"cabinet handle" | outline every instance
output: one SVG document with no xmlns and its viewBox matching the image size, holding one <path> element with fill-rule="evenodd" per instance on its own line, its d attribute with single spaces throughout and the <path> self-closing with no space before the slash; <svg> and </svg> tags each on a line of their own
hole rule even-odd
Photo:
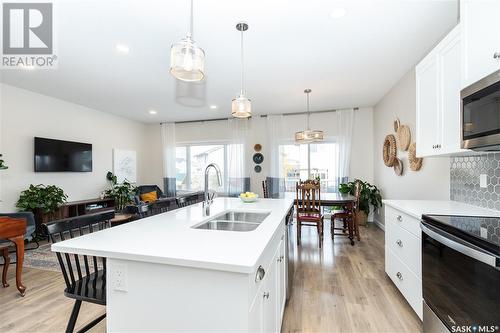
<svg viewBox="0 0 500 333">
<path fill-rule="evenodd" d="M 400 215 L 398 215 L 396 219 L 400 222 L 402 221 L 402 216 Z"/>
<path fill-rule="evenodd" d="M 265 275 L 265 271 L 263 267 L 261 266 L 259 266 L 257 270 L 255 278 L 255 282 L 257 282 L 262 281 Z"/>
<path fill-rule="evenodd" d="M 494 59 L 500 59 L 500 52 L 495 52 L 493 56 Z"/>
<path fill-rule="evenodd" d="M 399 238 L 396 242 L 397 245 L 401 247 L 403 247 L 403 246 L 402 242 Z"/>
<path fill-rule="evenodd" d="M 403 280 L 403 277 L 401 273 L 399 272 L 398 271 L 396 275 L 399 280 Z"/>
<path fill-rule="evenodd" d="M 269 292 L 264 292 L 263 294 L 263 298 L 269 299 Z"/>
<path fill-rule="evenodd" d="M 281 262 L 282 260 L 281 256 L 280 258 L 279 256 L 277 259 L 277 262 Z"/>
</svg>

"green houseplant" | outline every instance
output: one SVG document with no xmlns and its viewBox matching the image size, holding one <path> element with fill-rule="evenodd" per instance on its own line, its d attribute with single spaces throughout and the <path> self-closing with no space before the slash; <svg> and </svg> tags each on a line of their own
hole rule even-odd
<svg viewBox="0 0 500 333">
<path fill-rule="evenodd" d="M 35 185 L 31 184 L 27 190 L 22 191 L 16 205 L 20 210 L 36 212 L 37 208 L 47 214 L 54 213 L 62 205 L 67 202 L 67 196 L 62 189 L 54 185 L 42 185 L 44 184 Z"/>
<path fill-rule="evenodd" d="M 119 211 L 123 210 L 127 205 L 133 202 L 133 197 L 136 191 L 136 187 L 126 180 L 121 183 L 118 183 L 117 178 L 112 172 L 108 171 L 106 178 L 110 182 L 110 187 L 104 191 L 103 196 L 106 198 L 115 199 L 116 210 Z"/>
<path fill-rule="evenodd" d="M 382 206 L 382 199 L 380 191 L 376 186 L 358 179 L 354 179 L 356 180 L 346 183 L 339 184 L 339 192 L 344 193 L 348 193 L 355 196 L 355 188 L 356 182 L 359 182 L 361 187 L 359 202 L 359 209 L 361 214 L 358 216 L 358 220 L 359 224 L 364 225 L 371 210 L 371 205 L 375 210 Z"/>
</svg>

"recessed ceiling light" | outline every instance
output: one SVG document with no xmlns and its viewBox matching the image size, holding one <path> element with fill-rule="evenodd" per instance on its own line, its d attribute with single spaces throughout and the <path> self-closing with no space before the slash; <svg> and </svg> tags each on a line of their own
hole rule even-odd
<svg viewBox="0 0 500 333">
<path fill-rule="evenodd" d="M 115 47 L 116 51 L 120 53 L 127 54 L 130 52 L 130 48 L 127 45 L 123 44 L 116 44 Z"/>
<path fill-rule="evenodd" d="M 336 8 L 334 9 L 333 9 L 330 15 L 331 17 L 335 19 L 340 18 L 346 15 L 347 11 L 345 8 Z"/>
<path fill-rule="evenodd" d="M 210 105 L 210 109 L 217 109 L 217 106 L 215 105 Z"/>
<path fill-rule="evenodd" d="M 149 114 L 154 115 L 158 114 L 157 113 L 157 111 L 155 110 L 149 110 Z"/>
</svg>

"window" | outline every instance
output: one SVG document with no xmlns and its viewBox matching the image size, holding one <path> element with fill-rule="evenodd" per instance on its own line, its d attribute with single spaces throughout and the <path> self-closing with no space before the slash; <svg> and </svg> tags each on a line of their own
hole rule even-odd
<svg viewBox="0 0 500 333">
<path fill-rule="evenodd" d="M 176 190 L 197 191 L 204 189 L 204 174 L 206 166 L 211 163 L 217 164 L 220 168 L 223 178 L 223 186 L 219 187 L 216 173 L 211 171 L 209 175 L 209 189 L 216 189 L 220 192 L 231 196 L 236 195 L 245 190 L 246 183 L 244 173 L 244 148 L 243 144 L 195 144 L 191 145 L 176 146 Z"/>
<path fill-rule="evenodd" d="M 313 144 L 304 144 L 298 145 L 292 144 L 280 145 L 279 149 L 280 159 L 280 178 L 284 178 L 286 192 L 295 192 L 295 183 L 301 180 L 310 179 L 320 177 L 322 191 L 329 192 L 333 192 L 337 190 L 339 183 L 343 181 L 339 175 L 338 154 L 338 144 L 334 143 L 317 143 Z"/>
<path fill-rule="evenodd" d="M 223 175 L 223 180 L 226 180 L 225 166 L 227 145 L 218 144 L 220 145 L 196 145 L 180 146 L 176 147 L 176 186 L 177 190 L 196 191 L 204 189 L 204 173 L 206 165 L 210 163 L 216 163 L 220 168 Z M 209 187 L 213 189 L 218 187 L 217 175 L 213 172 L 210 172 L 209 179 Z"/>
</svg>

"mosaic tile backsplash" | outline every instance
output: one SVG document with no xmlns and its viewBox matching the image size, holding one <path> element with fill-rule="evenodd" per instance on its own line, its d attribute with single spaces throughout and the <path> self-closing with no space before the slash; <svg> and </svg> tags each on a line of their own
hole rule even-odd
<svg viewBox="0 0 500 333">
<path fill-rule="evenodd" d="M 450 160 L 450 199 L 474 205 L 491 209 L 500 210 L 500 153 L 491 153 L 475 156 L 452 157 Z M 480 174 L 487 174 L 487 188 L 480 188 Z"/>
</svg>

